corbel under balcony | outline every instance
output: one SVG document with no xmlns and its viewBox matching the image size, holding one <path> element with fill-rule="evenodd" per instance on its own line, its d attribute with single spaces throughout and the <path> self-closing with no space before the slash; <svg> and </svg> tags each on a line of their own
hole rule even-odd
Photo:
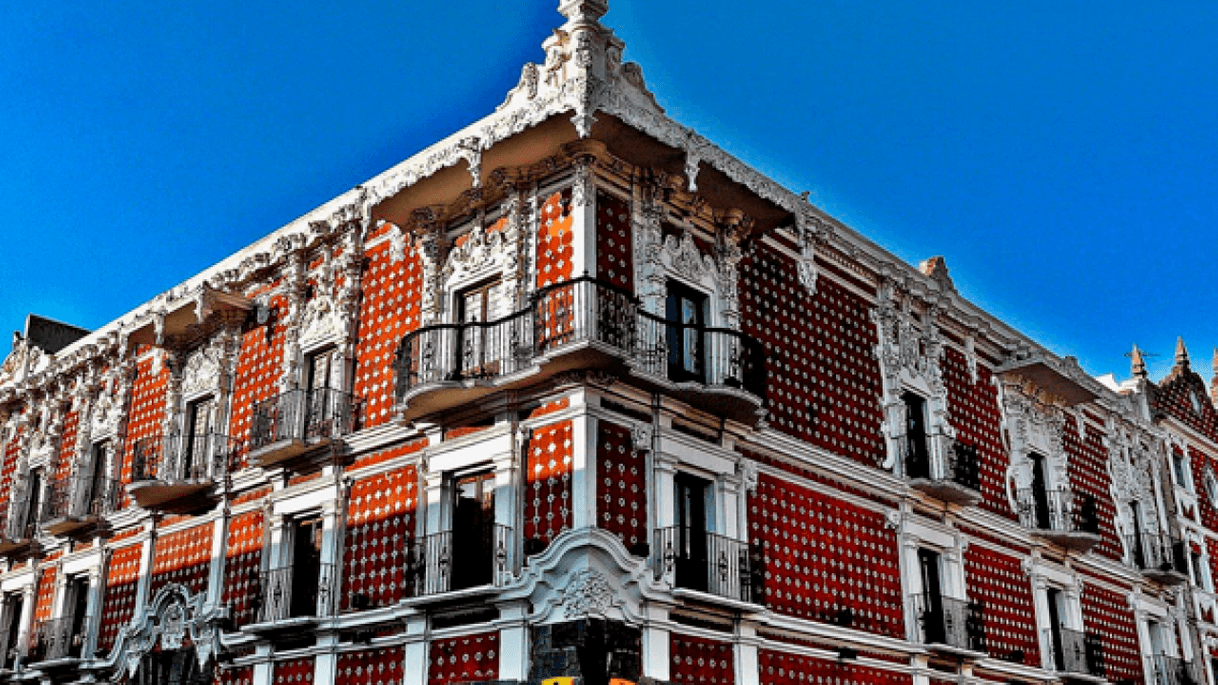
<svg viewBox="0 0 1218 685">
<path fill-rule="evenodd" d="M 135 349 L 142 344 L 162 347 L 184 347 L 196 340 L 203 338 L 219 326 L 242 321 L 254 306 L 253 301 L 246 297 L 217 290 L 206 284 L 202 284 L 189 293 L 177 298 L 167 298 L 160 308 L 138 319 L 136 325 L 128 334 L 128 349 Z"/>
<path fill-rule="evenodd" d="M 1016 376 L 1030 381 L 1049 394 L 1060 398 L 1069 407 L 1096 399 L 1099 395 L 1096 389 L 1098 384 L 1086 374 L 1074 357 L 1068 356 L 1059 360 L 1041 352 L 1022 351 L 1011 354 L 1006 361 L 995 369 L 996 374 Z"/>
</svg>

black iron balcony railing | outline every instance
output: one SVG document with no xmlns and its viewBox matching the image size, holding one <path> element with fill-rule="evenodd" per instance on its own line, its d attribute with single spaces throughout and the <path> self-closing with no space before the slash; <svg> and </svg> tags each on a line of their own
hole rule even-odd
<svg viewBox="0 0 1218 685">
<path fill-rule="evenodd" d="M 45 524 L 59 521 L 95 519 L 117 510 L 122 487 L 113 479 L 88 476 L 75 476 L 55 481 L 48 487 L 40 520 Z"/>
<path fill-rule="evenodd" d="M 1038 490 L 1031 488 L 1024 488 L 1017 492 L 1018 515 L 1021 525 L 1030 529 L 1052 533 L 1100 535 L 1098 511 L 1094 497 L 1088 494 L 1077 498 L 1070 490 Z"/>
<path fill-rule="evenodd" d="M 72 616 L 36 622 L 32 632 L 29 650 L 29 657 L 31 662 L 51 661 L 72 658 L 80 658 L 86 641 L 90 622 L 87 616 L 80 620 Z"/>
<path fill-rule="evenodd" d="M 924 645 L 942 645 L 968 651 L 982 653 L 988 651 L 984 615 L 984 606 L 981 602 L 929 595 L 924 593 L 910 596 L 914 613 L 918 639 Z"/>
<path fill-rule="evenodd" d="M 765 380 L 764 350 L 757 341 L 735 330 L 677 323 L 645 311 L 635 296 L 586 276 L 536 291 L 526 308 L 496 321 L 433 325 L 411 333 L 402 340 L 396 359 L 397 398 L 400 403 L 411 390 L 431 384 L 509 375 L 532 365 L 538 358 L 559 352 L 564 347 L 582 343 L 599 344 L 648 375 L 665 381 L 742 389 L 758 397 L 764 396 Z"/>
<path fill-rule="evenodd" d="M 1204 682 L 1195 664 L 1179 658 L 1160 655 L 1148 656 L 1149 670 L 1152 674 L 1153 681 L 1149 685 L 1198 685 Z"/>
<path fill-rule="evenodd" d="M 511 554 L 512 528 L 497 524 L 492 524 L 471 530 L 447 531 L 428 535 L 417 541 L 409 548 L 405 562 L 405 580 L 409 594 L 418 597 L 485 586 L 498 586 L 510 580 L 515 571 Z"/>
<path fill-rule="evenodd" d="M 314 441 L 325 438 L 334 438 L 354 432 L 358 427 L 358 420 L 362 404 L 359 399 L 348 393 L 328 388 L 292 390 L 254 405 L 250 450 L 257 450 L 284 441 Z"/>
<path fill-rule="evenodd" d="M 1086 633 L 1082 631 L 1060 628 L 1056 632 L 1051 629 L 1045 631 L 1045 643 L 1050 647 L 1053 666 L 1060 673 L 1087 675 L 1099 678 L 1105 677 L 1105 671 L 1102 636 L 1096 633 Z"/>
<path fill-rule="evenodd" d="M 906 435 L 902 447 L 907 475 L 912 480 L 921 480 L 968 491 L 979 495 L 981 486 L 980 477 L 980 460 L 975 446 L 943 436 L 928 438 L 926 444 L 921 446 L 911 444 L 912 438 Z M 936 439 L 939 450 L 930 449 Z"/>
<path fill-rule="evenodd" d="M 763 579 L 760 553 L 746 541 L 737 540 L 713 533 L 677 526 L 657 530 L 655 563 L 657 576 L 668 578 L 674 587 L 699 591 L 739 601 L 757 603 L 762 601 Z"/>
<path fill-rule="evenodd" d="M 198 435 L 175 435 L 157 436 L 141 439 L 135 443 L 132 466 L 132 482 L 151 481 L 161 481 L 169 483 L 211 481 L 221 480 L 229 471 L 231 466 L 241 458 L 244 448 L 244 442 L 219 434 L 210 433 Z"/>
<path fill-rule="evenodd" d="M 310 568 L 290 566 L 271 570 L 261 573 L 261 604 L 258 611 L 258 623 L 270 623 L 295 618 L 315 618 L 333 615 L 335 608 L 335 585 L 337 577 L 334 564 L 321 564 Z"/>
<path fill-rule="evenodd" d="M 1148 574 L 1158 576 L 1177 576 L 1180 582 L 1187 578 L 1187 556 L 1184 542 L 1174 540 L 1169 536 L 1156 533 L 1142 533 L 1127 536 L 1126 541 L 1134 566 Z"/>
</svg>

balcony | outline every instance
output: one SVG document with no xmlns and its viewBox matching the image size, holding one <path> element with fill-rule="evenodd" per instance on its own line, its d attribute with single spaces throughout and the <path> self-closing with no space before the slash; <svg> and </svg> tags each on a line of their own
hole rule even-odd
<svg viewBox="0 0 1218 685">
<path fill-rule="evenodd" d="M 980 465 L 976 448 L 972 445 L 943 437 L 932 443 L 936 449 L 919 448 L 910 444 L 910 437 L 906 436 L 902 449 L 907 474 L 910 479 L 910 486 L 940 500 L 970 507 L 981 500 Z"/>
<path fill-rule="evenodd" d="M 1152 675 L 1147 685 L 1200 685 L 1205 682 L 1195 664 L 1179 658 L 1157 655 L 1147 657 L 1147 671 Z"/>
<path fill-rule="evenodd" d="M 218 484 L 222 484 L 231 463 L 238 461 L 243 451 L 243 443 L 230 437 L 216 434 L 155 436 L 136 441 L 133 456 L 132 481 L 127 487 L 128 492 L 138 505 L 146 509 L 174 513 L 185 513 L 209 506 Z"/>
<path fill-rule="evenodd" d="M 1085 552 L 1100 541 L 1100 534 L 1098 512 L 1094 497 L 1088 494 L 1077 499 L 1070 490 L 1041 490 L 1027 488 L 1017 491 L 1017 505 L 1020 524 L 1042 539 L 1071 551 Z"/>
<path fill-rule="evenodd" d="M 398 404 L 406 421 L 456 408 L 493 392 L 526 387 L 565 371 L 602 369 L 630 375 L 644 389 L 664 392 L 712 413 L 754 425 L 763 400 L 766 380 L 764 350 L 757 341 L 737 331 L 671 322 L 643 310 L 634 296 L 586 277 L 538 290 L 526 308 L 496 321 L 435 325 L 410 333 L 400 343 L 396 365 Z"/>
<path fill-rule="evenodd" d="M 0 532 L 0 555 L 17 555 L 27 551 L 31 548 L 36 538 L 36 517 L 32 511 L 36 503 L 31 502 L 29 486 L 18 486 L 14 498 L 0 503 L 0 522 L 3 522 L 3 528 Z"/>
<path fill-rule="evenodd" d="M 915 618 L 916 637 L 920 643 L 934 650 L 957 656 L 979 658 L 987 653 L 987 645 L 984 616 L 984 606 L 981 602 L 922 594 L 915 594 L 910 596 Z"/>
<path fill-rule="evenodd" d="M 481 588 L 491 589 L 502 585 L 513 577 L 515 568 L 511 562 L 512 528 L 494 523 L 476 531 L 448 531 L 427 535 L 409 548 L 405 564 L 404 576 L 408 595 L 419 598 Z"/>
<path fill-rule="evenodd" d="M 103 516 L 117 510 L 122 489 L 118 482 L 105 478 L 75 476 L 53 482 L 48 490 L 41 517 L 42 526 L 46 532 L 52 535 L 67 535 L 95 529 L 101 521 Z"/>
<path fill-rule="evenodd" d="M 691 590 L 741 602 L 760 604 L 762 600 L 763 574 L 760 552 L 747 542 L 733 539 L 713 533 L 693 530 L 676 526 L 656 530 L 656 572 L 658 577 L 666 578 L 675 589 Z"/>
<path fill-rule="evenodd" d="M 280 464 L 301 456 L 311 451 L 329 446 L 337 439 L 357 429 L 361 401 L 350 394 L 333 389 L 293 390 L 254 405 L 252 433 L 250 443 L 250 460 L 254 464 L 266 467 Z"/>
<path fill-rule="evenodd" d="M 332 616 L 335 611 L 337 573 L 334 564 L 321 564 L 307 570 L 290 566 L 275 569 L 261 573 L 260 602 L 256 623 L 246 626 L 245 630 L 255 633 L 268 634 L 299 631 L 314 625 L 322 618 Z"/>
<path fill-rule="evenodd" d="M 68 617 L 36 622 L 30 638 L 29 653 L 29 662 L 34 663 L 82 659 L 82 651 L 88 636 L 89 617 Z M 44 663 L 40 668 L 46 668 Z"/>
<path fill-rule="evenodd" d="M 1049 645 L 1054 669 L 1064 677 L 1069 679 L 1102 681 L 1106 677 L 1103 654 L 1102 636 L 1096 633 L 1085 633 L 1081 631 L 1062 628 L 1056 631 L 1045 630 L 1045 644 Z"/>
<path fill-rule="evenodd" d="M 1181 542 L 1157 533 L 1142 533 L 1128 536 L 1126 540 L 1134 566 L 1140 570 L 1148 579 L 1167 585 L 1179 585 L 1188 581 L 1188 576 L 1185 545 Z"/>
</svg>

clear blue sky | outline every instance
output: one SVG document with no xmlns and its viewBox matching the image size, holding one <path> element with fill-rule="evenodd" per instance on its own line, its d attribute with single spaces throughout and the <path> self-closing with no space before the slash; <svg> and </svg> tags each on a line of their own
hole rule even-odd
<svg viewBox="0 0 1218 685">
<path fill-rule="evenodd" d="M 1126 353 L 1133 342 L 1161 356 L 1151 359 L 1156 376 L 1169 366 L 1176 335 L 1183 335 L 1205 376 L 1218 333 L 1214 324 L 1218 161 L 1218 3 L 1183 0 L 1168 2 L 1021 0 L 1016 2 L 808 0 L 754 4 L 685 0 L 612 0 L 606 23 L 616 30 L 669 113 L 795 190 L 810 190 L 817 204 L 912 263 L 943 253 L 962 293 L 1061 354 L 1076 354 L 1090 372 L 1129 374 Z M 540 43 L 561 20 L 554 0 L 407 2 L 403 1 L 133 0 L 18 1 L 7 3 L 0 45 L 0 250 L 0 330 L 19 330 L 28 311 L 95 328 L 492 110 L 516 81 L 523 61 L 541 61 Z"/>
</svg>

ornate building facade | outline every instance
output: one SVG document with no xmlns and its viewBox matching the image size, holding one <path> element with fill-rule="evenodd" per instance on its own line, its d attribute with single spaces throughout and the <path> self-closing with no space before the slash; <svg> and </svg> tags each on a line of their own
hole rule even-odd
<svg viewBox="0 0 1218 685">
<path fill-rule="evenodd" d="M 666 115 L 602 18 L 605 0 L 561 0 L 564 19 L 497 111 L 92 333 L 32 316 L 0 371 L 0 681 L 19 683 L 535 683 L 555 677 L 710 685 L 849 683 L 1215 683 L 1209 657 L 1218 643 L 1218 475 L 1218 385 L 1208 390 L 1181 344 L 1170 376 L 1152 382 L 1135 347 L 1133 381 L 1097 380 L 960 296 L 941 258 L 912 267 Z"/>
</svg>

